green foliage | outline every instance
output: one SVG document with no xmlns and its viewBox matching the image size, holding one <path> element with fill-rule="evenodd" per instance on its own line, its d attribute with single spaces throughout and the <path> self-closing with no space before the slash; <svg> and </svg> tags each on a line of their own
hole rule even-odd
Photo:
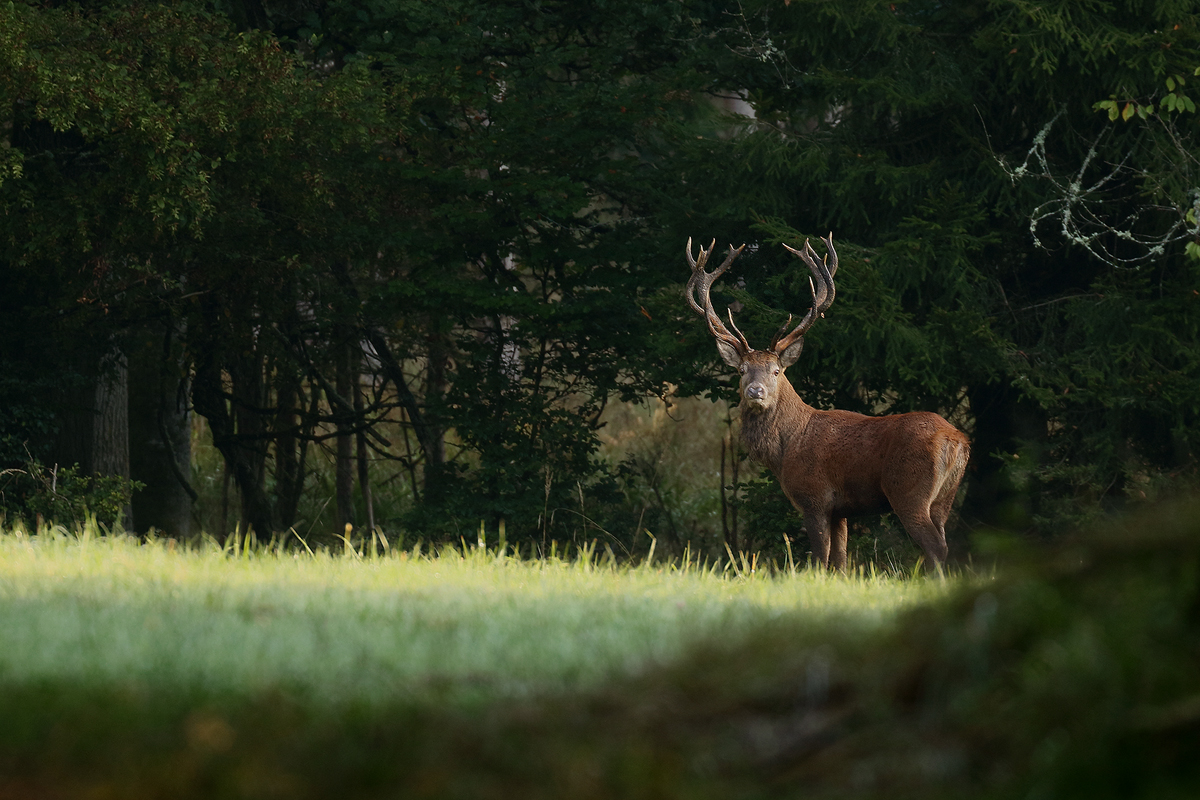
<svg viewBox="0 0 1200 800">
<path fill-rule="evenodd" d="M 56 433 L 57 423 L 53 410 L 47 406 L 45 398 L 63 383 L 62 377 L 35 374 L 20 376 L 12 374 L 0 376 L 0 407 L 4 408 L 4 412 L 0 417 L 0 466 L 14 466 L 24 463 L 30 456 L 44 457 L 42 450 L 48 446 Z"/>
<path fill-rule="evenodd" d="M 639 298 L 677 279 L 652 263 L 660 247 L 655 207 L 675 182 L 669 166 L 670 149 L 683 134 L 670 128 L 678 118 L 704 113 L 691 95 L 695 55 L 671 45 L 694 35 L 686 7 L 620 3 L 585 9 L 570 4 L 458 3 L 433 8 L 425 3 L 397 2 L 371 6 L 336 2 L 308 19 L 301 35 L 316 46 L 315 58 L 368 59 L 391 92 L 405 99 L 391 109 L 397 132 L 368 176 L 379 195 L 390 197 L 377 224 L 357 231 L 347 246 L 372 258 L 355 262 L 343 280 L 353 289 L 355 325 L 377 334 L 404 363 L 388 379 L 403 371 L 412 401 L 401 401 L 409 421 L 448 443 L 444 463 L 435 446 L 422 442 L 424 493 L 412 518 L 422 530 L 472 528 L 481 517 L 494 527 L 503 518 L 513 540 L 541 540 L 577 530 L 571 515 L 583 507 L 612 505 L 615 483 L 595 455 L 600 412 L 613 395 L 628 399 L 664 392 L 664 367 L 644 357 L 642 342 L 655 329 Z"/>
<path fill-rule="evenodd" d="M 0 512 L 9 520 L 44 520 L 48 524 L 59 524 L 75 530 L 92 521 L 110 529 L 123 520 L 134 492 L 144 488 L 143 484 L 120 476 L 104 475 L 82 476 L 77 465 L 47 467 L 35 459 L 28 459 L 20 469 L 12 468 L 0 472 Z"/>
<path fill-rule="evenodd" d="M 3 8 L 4 96 L 18 98 L 11 130 L 18 137 L 10 157 L 21 162 L 5 180 L 6 206 L 11 214 L 24 197 L 26 230 L 41 234 L 24 248 L 27 257 L 37 257 L 45 247 L 41 238 L 60 237 L 59 246 L 112 258 L 114 245 L 136 246 L 141 251 L 158 236 L 183 230 L 198 238 L 216 210 L 214 176 L 223 166 L 293 136 L 289 123 L 299 118 L 289 102 L 288 85 L 297 83 L 292 62 L 271 38 L 260 34 L 231 35 L 227 23 L 190 5 L 138 8 L 118 3 L 87 13 L 79 9 L 39 9 L 24 3 L 9 3 Z M 40 182 L 36 200 L 27 192 L 30 180 Z M 9 228 L 6 244 L 13 246 L 20 228 Z M 231 140 L 244 142 L 249 152 L 225 144 Z M 121 173 L 105 175 L 107 166 L 120 166 Z M 258 91 L 266 84 L 276 89 L 271 94 Z"/>
<path fill-rule="evenodd" d="M 807 549 L 807 543 L 802 530 L 803 519 L 783 494 L 777 481 L 768 474 L 763 474 L 745 484 L 742 495 L 738 499 L 745 516 L 743 524 L 760 546 L 746 548 L 753 552 L 765 547 L 770 551 L 776 550 L 786 537 L 794 540 L 794 558 L 802 563 Z"/>
<path fill-rule="evenodd" d="M 1109 99 L 1094 103 L 1093 108 L 1098 111 L 1106 111 L 1110 121 L 1115 121 L 1119 118 L 1127 122 L 1136 114 L 1139 119 L 1145 120 L 1155 113 L 1156 107 L 1153 100 L 1139 102 L 1131 100 L 1123 102 L 1119 101 L 1116 95 L 1110 95 Z M 1183 75 L 1168 75 L 1164 81 L 1167 92 L 1159 101 L 1161 110 L 1170 113 L 1195 113 L 1196 107 L 1194 102 L 1182 91 L 1187 82 Z M 1193 71 L 1193 76 L 1200 75 L 1200 66 Z"/>
<path fill-rule="evenodd" d="M 268 379 L 291 387 L 304 368 L 286 344 L 303 339 L 297 303 L 338 312 L 311 294 L 312 281 L 329 276 L 303 257 L 337 220 L 328 213 L 337 185 L 331 165 L 371 137 L 368 127 L 375 115 L 357 68 L 326 77 L 312 73 L 266 32 L 235 33 L 226 20 L 189 5 L 145 7 L 117 3 L 88 8 L 39 8 L 18 2 L 4 7 L 4 92 L 15 99 L 8 143 L 23 165 L 0 185 L 0 204 L 6 219 L 0 259 L 20 291 L 8 295 L 8 319 L 20 322 L 0 342 L 7 371 L 24 374 L 77 363 L 86 372 L 103 353 L 143 334 L 143 328 L 184 330 L 185 370 L 195 372 L 196 408 L 224 423 L 220 444 L 245 483 L 246 515 L 261 529 L 277 528 L 303 481 L 282 481 L 277 508 L 262 498 L 265 456 L 260 447 L 265 431 L 246 410 L 271 404 L 261 385 Z M 282 410 L 280 424 L 304 434 L 316 421 L 291 422 Z M 303 463 L 295 436 L 279 454 Z M 261 336 L 263 319 L 278 320 L 279 336 Z M 310 394 L 297 399 L 304 411 L 312 407 Z M 243 411 L 225 404 L 235 396 Z"/>
</svg>

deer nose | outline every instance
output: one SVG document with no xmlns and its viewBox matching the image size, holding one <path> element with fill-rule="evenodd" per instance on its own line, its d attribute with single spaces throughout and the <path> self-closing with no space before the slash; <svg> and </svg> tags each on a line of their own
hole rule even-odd
<svg viewBox="0 0 1200 800">
<path fill-rule="evenodd" d="M 763 399 L 765 396 L 765 388 L 760 384 L 750 384 L 745 391 L 745 397 L 752 399 Z"/>
</svg>

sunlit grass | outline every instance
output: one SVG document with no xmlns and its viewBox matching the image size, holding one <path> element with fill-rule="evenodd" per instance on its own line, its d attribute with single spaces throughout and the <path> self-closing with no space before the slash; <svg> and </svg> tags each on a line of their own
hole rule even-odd
<svg viewBox="0 0 1200 800">
<path fill-rule="evenodd" d="M 415 549 L 371 557 L 355 551 L 311 553 L 280 548 L 182 547 L 173 542 L 46 528 L 35 535 L 18 528 L 0 534 L 0 680 L 19 683 L 41 681 L 172 689 L 218 695 L 283 691 L 314 703 L 461 702 L 583 689 L 675 659 L 698 643 L 738 636 L 752 625 L 785 616 L 817 628 L 867 631 L 887 623 L 901 610 L 945 594 L 953 583 L 858 573 L 847 578 L 811 569 L 777 575 L 696 563 L 623 566 L 585 555 L 529 561 L 475 549 L 427 554 Z"/>
</svg>

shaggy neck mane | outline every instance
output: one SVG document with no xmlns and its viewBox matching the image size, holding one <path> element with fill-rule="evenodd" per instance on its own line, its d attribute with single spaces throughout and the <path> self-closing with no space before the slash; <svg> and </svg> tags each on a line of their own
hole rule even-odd
<svg viewBox="0 0 1200 800">
<path fill-rule="evenodd" d="M 740 405 L 742 442 L 752 459 L 768 467 L 772 472 L 777 474 L 782 464 L 787 440 L 805 430 L 814 410 L 800 398 L 786 377 L 780 375 L 776 403 L 769 409 L 763 410 L 751 407 L 744 402 Z"/>
</svg>

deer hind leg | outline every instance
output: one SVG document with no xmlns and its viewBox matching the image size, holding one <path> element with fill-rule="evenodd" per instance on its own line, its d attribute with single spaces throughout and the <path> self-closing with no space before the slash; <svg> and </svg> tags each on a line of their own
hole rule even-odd
<svg viewBox="0 0 1200 800">
<path fill-rule="evenodd" d="M 945 533 L 945 525 L 950 515 L 960 482 L 965 472 L 968 457 L 966 448 L 962 446 L 948 448 L 946 455 L 948 463 L 941 483 L 937 488 L 930 509 L 930 515 L 932 520 L 944 537 Z"/>
<path fill-rule="evenodd" d="M 923 550 L 927 560 L 940 571 L 948 553 L 944 527 L 962 471 L 948 472 L 943 469 L 924 474 L 912 475 L 910 483 L 884 488 L 893 509 L 910 536 Z"/>
<path fill-rule="evenodd" d="M 948 551 L 944 531 L 944 515 L 938 520 L 933 514 L 933 487 L 928 487 L 928 491 L 916 491 L 909 493 L 908 497 L 925 499 L 902 500 L 892 503 L 893 510 L 899 518 L 910 537 L 922 548 L 927 560 L 938 567 L 947 559 Z"/>
<path fill-rule="evenodd" d="M 940 495 L 931 503 L 929 511 L 929 518 L 937 533 L 939 539 L 948 554 L 948 549 L 945 545 L 945 526 L 949 516 L 954 498 L 954 493 L 950 492 L 947 497 L 944 493 Z M 928 549 L 922 545 L 928 554 Z"/>
<path fill-rule="evenodd" d="M 935 499 L 930 508 L 930 515 L 932 523 L 935 525 L 943 540 L 945 539 L 945 526 L 950 514 L 955 496 L 955 491 L 956 487 L 952 487 L 950 491 L 945 491 Z"/>
<path fill-rule="evenodd" d="M 935 522 L 931 517 L 929 508 L 904 513 L 897 508 L 897 514 L 909 535 L 923 550 L 927 559 L 940 570 L 941 564 L 945 562 L 948 554 L 948 550 L 943 527 Z"/>
</svg>

